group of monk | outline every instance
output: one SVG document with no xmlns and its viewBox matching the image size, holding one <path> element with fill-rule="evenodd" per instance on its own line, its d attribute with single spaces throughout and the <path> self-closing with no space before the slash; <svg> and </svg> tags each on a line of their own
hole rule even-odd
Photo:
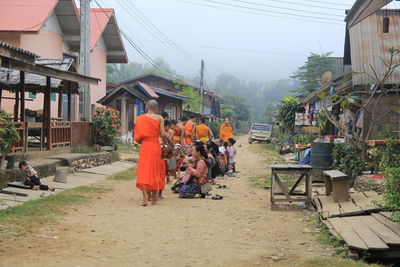
<svg viewBox="0 0 400 267">
<path fill-rule="evenodd" d="M 157 204 L 161 191 L 165 188 L 166 178 L 166 167 L 165 160 L 162 160 L 162 153 L 161 144 L 169 146 L 173 148 L 173 144 L 179 144 L 183 146 L 191 145 L 195 139 L 204 142 L 204 143 L 215 138 L 211 130 L 206 124 L 205 118 L 200 118 L 200 123 L 196 125 L 194 116 L 188 118 L 184 117 L 178 122 L 172 120 L 165 123 L 164 117 L 158 114 L 158 103 L 154 100 L 147 101 L 147 112 L 137 117 L 136 120 L 134 134 L 134 141 L 140 145 L 139 159 L 137 169 L 137 180 L 136 187 L 142 191 L 143 199 L 142 206 L 147 206 L 148 202 L 154 205 Z M 226 118 L 220 129 L 220 139 L 225 141 L 233 137 L 232 128 L 229 124 L 229 119 Z M 168 125 L 166 132 L 165 125 Z"/>
</svg>

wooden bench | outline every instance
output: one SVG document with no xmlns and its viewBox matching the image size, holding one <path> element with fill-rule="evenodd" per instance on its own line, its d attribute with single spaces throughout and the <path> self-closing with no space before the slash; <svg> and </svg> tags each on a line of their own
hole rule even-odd
<svg viewBox="0 0 400 267">
<path fill-rule="evenodd" d="M 270 197 L 271 205 L 271 209 L 274 211 L 276 202 L 305 202 L 308 209 L 311 209 L 311 177 L 310 175 L 312 167 L 310 165 L 280 164 L 274 164 L 270 166 L 272 170 L 271 185 L 271 193 Z M 295 175 L 299 176 L 292 188 L 288 188 L 288 185 L 281 180 L 278 175 L 282 174 Z M 305 192 L 295 192 L 295 190 L 303 179 L 305 179 Z M 276 185 L 278 185 L 281 192 L 276 192 Z M 278 197 L 283 195 L 285 198 Z"/>
<path fill-rule="evenodd" d="M 334 202 L 350 201 L 350 197 L 348 185 L 348 176 L 340 171 L 336 170 L 331 170 L 327 171 L 324 171 L 323 174 L 325 178 L 326 196 L 332 195 L 330 194 L 333 193 L 333 198 Z"/>
</svg>

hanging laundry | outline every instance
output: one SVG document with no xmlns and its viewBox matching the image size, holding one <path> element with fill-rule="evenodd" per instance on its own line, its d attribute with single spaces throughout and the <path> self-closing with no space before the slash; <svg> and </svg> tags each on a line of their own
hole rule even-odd
<svg viewBox="0 0 400 267">
<path fill-rule="evenodd" d="M 363 110 L 361 110 L 358 116 L 356 123 L 356 127 L 359 128 L 363 128 Z"/>
</svg>

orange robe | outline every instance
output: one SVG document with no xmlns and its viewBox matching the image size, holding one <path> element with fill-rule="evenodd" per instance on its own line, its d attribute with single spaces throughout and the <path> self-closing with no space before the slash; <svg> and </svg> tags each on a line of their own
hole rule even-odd
<svg viewBox="0 0 400 267">
<path fill-rule="evenodd" d="M 137 169 L 137 180 L 136 187 L 140 189 L 145 189 L 149 191 L 154 191 L 159 190 L 163 187 L 161 182 L 163 179 L 162 174 L 161 147 L 159 139 L 160 133 L 160 122 L 146 115 L 141 115 L 136 118 L 136 120 L 134 140 L 141 144 Z"/>
<path fill-rule="evenodd" d="M 209 126 L 208 128 L 205 124 L 201 124 L 197 126 L 196 127 L 195 131 L 196 135 L 196 139 L 202 141 L 204 143 L 208 141 L 209 139 Z"/>
<path fill-rule="evenodd" d="M 182 130 L 177 124 L 174 129 L 173 128 L 174 134 L 172 138 L 173 143 L 176 144 L 180 144 L 181 140 L 181 136 Z"/>
<path fill-rule="evenodd" d="M 184 136 L 183 145 L 187 145 L 192 143 L 193 141 L 191 136 L 194 126 L 194 124 L 192 123 L 186 123 L 185 128 L 185 132 Z"/>
<path fill-rule="evenodd" d="M 232 127 L 228 124 L 223 123 L 220 128 L 220 133 L 219 138 L 225 142 L 227 142 L 228 139 L 233 137 L 233 132 Z"/>
</svg>

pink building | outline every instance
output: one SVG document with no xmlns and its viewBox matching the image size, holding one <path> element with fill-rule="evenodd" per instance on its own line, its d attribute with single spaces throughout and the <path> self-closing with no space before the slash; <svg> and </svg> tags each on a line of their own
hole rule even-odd
<svg viewBox="0 0 400 267">
<path fill-rule="evenodd" d="M 64 57 L 73 57 L 75 69 L 79 69 L 80 18 L 79 11 L 76 6 L 74 0 L 1 0 L 0 5 L 0 40 L 33 52 L 42 58 L 55 59 L 60 59 Z M 95 104 L 101 98 L 106 95 L 106 63 L 127 63 L 127 56 L 119 30 L 113 9 L 92 9 L 90 14 L 91 26 L 91 69 L 90 76 L 102 79 L 99 85 L 91 86 L 91 103 Z M 43 94 L 36 95 L 29 93 L 25 98 L 34 100 L 26 102 L 26 108 L 34 110 L 41 110 L 43 105 Z M 11 113 L 13 109 L 14 100 L 3 99 L 2 108 Z M 73 100 L 74 119 L 77 120 L 79 97 Z M 57 115 L 57 105 L 52 105 L 52 117 Z M 54 94 L 51 101 L 58 101 L 58 95 Z M 13 97 L 12 94 L 3 94 L 7 97 Z"/>
</svg>

